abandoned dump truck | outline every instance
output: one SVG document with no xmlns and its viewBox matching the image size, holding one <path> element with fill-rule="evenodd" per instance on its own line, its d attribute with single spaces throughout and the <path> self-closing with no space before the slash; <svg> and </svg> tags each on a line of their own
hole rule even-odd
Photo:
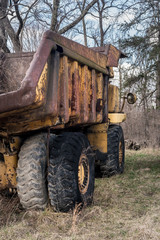
<svg viewBox="0 0 160 240">
<path fill-rule="evenodd" d="M 56 211 L 67 211 L 75 207 L 75 203 L 91 204 L 94 190 L 95 166 L 99 166 L 99 173 L 103 176 L 109 176 L 113 174 L 123 172 L 124 166 L 124 140 L 122 128 L 118 124 L 125 120 L 126 115 L 119 110 L 119 97 L 118 88 L 110 84 L 109 79 L 113 77 L 113 72 L 112 67 L 117 67 L 119 58 L 124 56 L 121 52 L 111 45 L 100 48 L 90 49 L 63 37 L 51 31 L 47 31 L 44 35 L 36 53 L 17 53 L 2 55 L 1 60 L 0 78 L 1 83 L 0 102 L 0 189 L 4 189 L 8 188 L 11 191 L 17 191 L 21 204 L 26 209 L 35 208 L 44 209 L 49 202 Z M 131 95 L 127 97 L 131 101 L 134 97 Z"/>
</svg>

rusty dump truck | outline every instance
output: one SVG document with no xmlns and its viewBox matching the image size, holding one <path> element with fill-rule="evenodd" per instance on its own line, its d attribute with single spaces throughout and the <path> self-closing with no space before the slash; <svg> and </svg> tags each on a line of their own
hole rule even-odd
<svg viewBox="0 0 160 240">
<path fill-rule="evenodd" d="M 113 76 L 113 67 L 117 67 L 119 58 L 124 57 L 124 55 L 112 45 L 96 48 L 88 48 L 50 31 L 44 33 L 39 47 L 35 53 L 28 52 L 1 55 L 0 75 L 0 189 L 9 189 L 10 192 L 17 192 L 22 206 L 26 209 L 36 208 L 40 209 L 44 209 L 48 203 L 57 211 L 67 211 L 74 208 L 76 203 L 90 204 L 93 198 L 95 171 L 102 176 L 110 176 L 114 174 L 123 172 L 124 166 L 124 141 L 123 132 L 119 124 L 125 120 L 126 116 L 120 109 L 119 104 L 119 94 L 118 87 L 110 84 L 110 80 Z M 130 94 L 126 97 L 130 103 L 134 102 L 134 96 Z"/>
</svg>

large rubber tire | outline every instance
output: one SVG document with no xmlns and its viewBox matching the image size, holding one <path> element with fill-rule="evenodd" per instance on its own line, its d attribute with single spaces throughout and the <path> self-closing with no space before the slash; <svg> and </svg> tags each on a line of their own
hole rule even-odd
<svg viewBox="0 0 160 240">
<path fill-rule="evenodd" d="M 46 176 L 47 160 L 46 161 L 47 153 L 47 134 L 43 133 L 42 133 L 30 137 L 24 141 L 19 153 L 19 157 L 17 171 L 17 190 L 20 201 L 23 207 L 23 208 L 28 209 L 43 209 L 46 207 L 48 200 L 46 180 Z"/>
<path fill-rule="evenodd" d="M 100 169 L 102 177 L 108 177 L 116 174 L 123 173 L 124 169 L 125 150 L 124 138 L 123 131 L 121 127 L 122 126 L 114 125 L 110 125 L 108 130 L 107 141 L 107 156 L 100 164 Z"/>
<path fill-rule="evenodd" d="M 93 198 L 94 186 L 94 154 L 86 137 L 81 133 L 64 133 L 64 134 L 57 136 L 54 141 L 50 153 L 50 162 L 48 170 L 48 189 L 49 197 L 51 204 L 56 211 L 61 211 L 66 212 L 74 208 L 75 204 L 81 202 L 87 205 L 91 203 Z M 81 179 L 80 175 L 83 171 L 85 177 Z M 82 168 L 82 170 L 79 169 Z"/>
</svg>

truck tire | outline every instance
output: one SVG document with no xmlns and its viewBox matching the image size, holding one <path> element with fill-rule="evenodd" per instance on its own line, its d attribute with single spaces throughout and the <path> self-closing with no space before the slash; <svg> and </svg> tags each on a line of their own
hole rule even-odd
<svg viewBox="0 0 160 240">
<path fill-rule="evenodd" d="M 61 211 L 66 212 L 74 208 L 75 204 L 81 202 L 86 205 L 90 204 L 92 202 L 94 189 L 94 154 L 90 146 L 87 138 L 81 133 L 64 133 L 55 138 L 50 154 L 50 161 L 48 171 L 48 190 L 50 202 L 53 207 L 56 211 Z"/>
<path fill-rule="evenodd" d="M 46 153 L 47 149 L 46 144 L 47 146 L 47 134 L 43 133 L 42 133 L 30 137 L 25 140 L 20 150 L 17 171 L 17 190 L 20 201 L 20 202 L 25 209 L 43 209 L 46 207 L 48 200 L 46 181 L 46 174 L 47 162 L 46 158 L 47 154 Z"/>
<path fill-rule="evenodd" d="M 121 127 L 122 126 L 115 125 L 111 125 L 110 127 L 109 125 L 107 140 L 107 148 L 108 148 L 106 156 L 107 156 L 100 164 L 100 169 L 102 177 L 108 177 L 116 174 L 123 173 L 124 169 L 125 148 L 124 142 L 124 138 L 123 131 Z"/>
</svg>

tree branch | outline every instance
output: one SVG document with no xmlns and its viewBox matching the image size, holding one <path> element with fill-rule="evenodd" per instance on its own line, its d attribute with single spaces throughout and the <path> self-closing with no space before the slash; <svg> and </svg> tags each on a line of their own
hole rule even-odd
<svg viewBox="0 0 160 240">
<path fill-rule="evenodd" d="M 68 30 L 72 28 L 80 22 L 88 12 L 93 5 L 98 1 L 96 0 L 94 0 L 89 4 L 87 6 L 77 19 L 71 23 L 60 30 L 59 31 L 58 30 L 59 34 L 63 34 L 68 31 Z"/>
<path fill-rule="evenodd" d="M 19 27 L 17 33 L 16 34 L 18 38 L 20 34 L 22 29 L 23 29 L 23 21 L 20 15 L 19 10 L 18 4 L 19 0 L 13 0 L 16 14 L 17 18 L 19 22 Z"/>
</svg>

